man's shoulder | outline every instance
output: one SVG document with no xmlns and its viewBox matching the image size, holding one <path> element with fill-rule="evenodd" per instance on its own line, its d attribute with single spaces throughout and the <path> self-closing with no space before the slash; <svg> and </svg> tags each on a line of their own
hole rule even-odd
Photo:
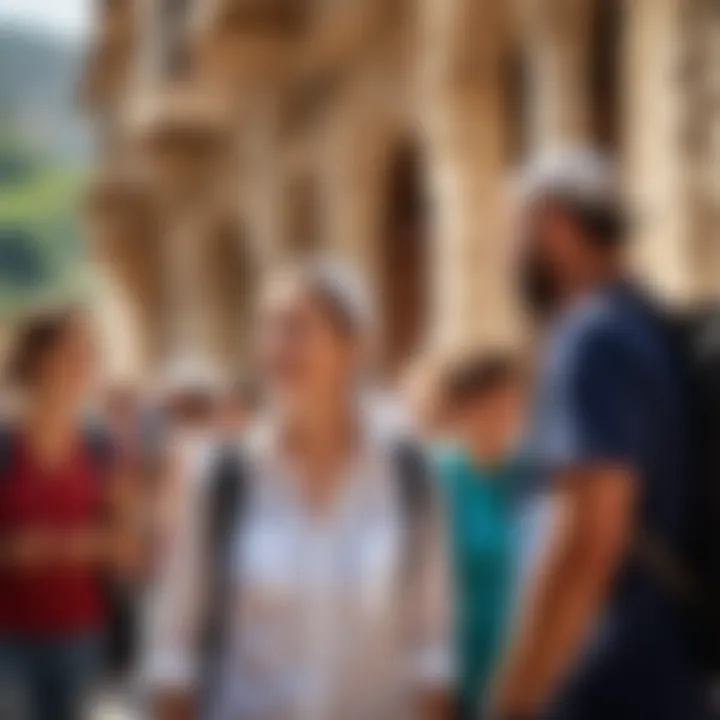
<svg viewBox="0 0 720 720">
<path fill-rule="evenodd" d="M 660 335 L 659 326 L 650 312 L 638 303 L 631 301 L 626 302 L 613 296 L 600 296 L 590 300 L 564 320 L 555 330 L 551 340 L 544 369 L 545 377 L 559 379 L 564 383 L 590 373 L 594 378 L 605 372 L 625 375 L 661 359 L 665 344 Z"/>
<path fill-rule="evenodd" d="M 570 317 L 558 333 L 556 342 L 565 347 L 570 356 L 579 357 L 597 351 L 634 353 L 639 350 L 647 338 L 655 334 L 657 328 L 650 311 L 636 300 L 627 300 L 611 295 L 603 295 L 589 300 L 579 311 Z"/>
</svg>

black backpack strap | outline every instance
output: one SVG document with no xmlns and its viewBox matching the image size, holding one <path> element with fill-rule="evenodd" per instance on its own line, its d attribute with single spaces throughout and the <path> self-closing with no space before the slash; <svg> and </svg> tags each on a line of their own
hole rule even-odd
<svg viewBox="0 0 720 720">
<path fill-rule="evenodd" d="M 115 462 L 115 449 L 108 429 L 98 424 L 86 424 L 81 429 L 82 446 L 89 458 L 96 475 L 97 480 L 105 489 L 110 482 L 113 474 L 113 469 Z M 113 521 L 110 510 L 105 502 L 99 518 L 104 523 Z"/>
<path fill-rule="evenodd" d="M 13 446 L 16 433 L 13 427 L 5 425 L 0 427 L 0 482 L 5 478 L 7 474 L 11 469 Z"/>
<path fill-rule="evenodd" d="M 239 447 L 221 449 L 215 460 L 210 473 L 205 514 L 204 537 L 207 567 L 206 586 L 200 632 L 201 688 L 201 707 L 206 708 L 214 695 L 214 687 L 218 677 L 218 667 L 229 620 L 232 592 L 230 572 L 230 558 L 232 546 L 232 538 L 238 528 L 237 524 L 243 516 L 248 492 L 248 478 L 247 465 Z"/>
<path fill-rule="evenodd" d="M 114 455 L 112 442 L 108 433 L 101 427 L 94 425 L 87 425 L 82 428 L 82 440 L 83 446 L 89 455 L 93 466 L 99 470 L 102 478 L 106 477 L 112 465 Z M 0 427 L 0 482 L 9 469 L 12 459 L 13 447 L 18 430 L 14 427 L 5 425 Z"/>
<path fill-rule="evenodd" d="M 111 469 L 114 457 L 113 446 L 109 434 L 100 427 L 89 425 L 82 428 L 82 440 L 83 446 L 88 453 L 94 468 L 98 470 L 99 477 L 103 480 L 107 477 Z M 0 427 L 0 483 L 4 479 L 12 463 L 13 448 L 18 430 L 14 427 L 6 425 Z"/>
<path fill-rule="evenodd" d="M 94 424 L 87 424 L 82 429 L 82 433 L 83 445 L 101 480 L 107 480 L 111 471 L 115 456 L 113 444 L 110 434 L 104 427 Z"/>
<path fill-rule="evenodd" d="M 392 456 L 395 471 L 394 475 L 407 531 L 407 537 L 405 566 L 410 577 L 414 575 L 415 569 L 422 560 L 421 554 L 423 543 L 422 537 L 424 528 L 429 521 L 433 511 L 434 488 L 433 483 L 433 471 L 422 447 L 412 440 L 401 440 L 393 447 Z"/>
</svg>

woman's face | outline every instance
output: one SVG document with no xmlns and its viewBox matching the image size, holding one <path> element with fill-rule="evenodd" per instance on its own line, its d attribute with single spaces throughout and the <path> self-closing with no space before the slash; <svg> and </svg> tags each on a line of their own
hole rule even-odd
<svg viewBox="0 0 720 720">
<path fill-rule="evenodd" d="M 270 399 L 290 409 L 312 410 L 313 403 L 323 402 L 334 393 L 348 392 L 356 369 L 357 359 L 357 342 L 339 330 L 320 300 L 298 283 L 288 282 L 271 287 L 261 310 L 258 347 L 261 374 Z"/>
<path fill-rule="evenodd" d="M 70 322 L 56 343 L 40 361 L 38 366 L 37 385 L 39 391 L 45 397 L 75 405 L 83 401 L 89 387 L 95 378 L 96 362 L 96 346 L 88 324 L 79 318 Z"/>
</svg>

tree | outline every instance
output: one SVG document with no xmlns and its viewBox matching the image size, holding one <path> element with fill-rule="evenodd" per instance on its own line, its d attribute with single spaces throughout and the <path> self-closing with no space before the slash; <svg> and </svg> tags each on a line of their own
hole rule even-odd
<svg viewBox="0 0 720 720">
<path fill-rule="evenodd" d="M 76 209 L 82 177 L 79 172 L 54 159 L 50 154 L 31 148 L 18 141 L 11 131 L 0 132 L 0 313 L 6 314 L 35 301 L 38 297 L 62 293 L 75 282 L 82 268 L 82 250 L 76 220 Z"/>
</svg>

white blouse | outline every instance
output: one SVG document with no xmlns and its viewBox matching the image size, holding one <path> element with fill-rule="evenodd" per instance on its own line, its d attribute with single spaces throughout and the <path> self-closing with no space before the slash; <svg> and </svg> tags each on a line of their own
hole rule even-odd
<svg viewBox="0 0 720 720">
<path fill-rule="evenodd" d="M 412 573 L 408 567 L 404 512 L 393 476 L 390 444 L 368 429 L 366 444 L 345 478 L 339 483 L 337 495 L 329 511 L 320 516 L 307 507 L 269 432 L 254 432 L 241 451 L 248 464 L 250 488 L 242 518 L 238 519 L 232 550 L 233 599 L 218 694 L 212 706 L 212 720 L 391 720 L 413 716 L 411 706 L 414 692 L 429 685 L 444 687 L 450 682 L 449 580 L 446 547 L 439 506 L 423 527 L 422 547 L 413 549 Z M 202 492 L 186 505 L 189 515 L 184 536 L 175 543 L 156 617 L 163 629 L 156 628 L 148 671 L 154 686 L 193 685 L 197 672 L 195 651 L 202 590 L 199 586 L 201 556 L 199 524 L 203 503 Z M 200 452 L 193 487 L 204 488 L 213 453 Z"/>
</svg>

